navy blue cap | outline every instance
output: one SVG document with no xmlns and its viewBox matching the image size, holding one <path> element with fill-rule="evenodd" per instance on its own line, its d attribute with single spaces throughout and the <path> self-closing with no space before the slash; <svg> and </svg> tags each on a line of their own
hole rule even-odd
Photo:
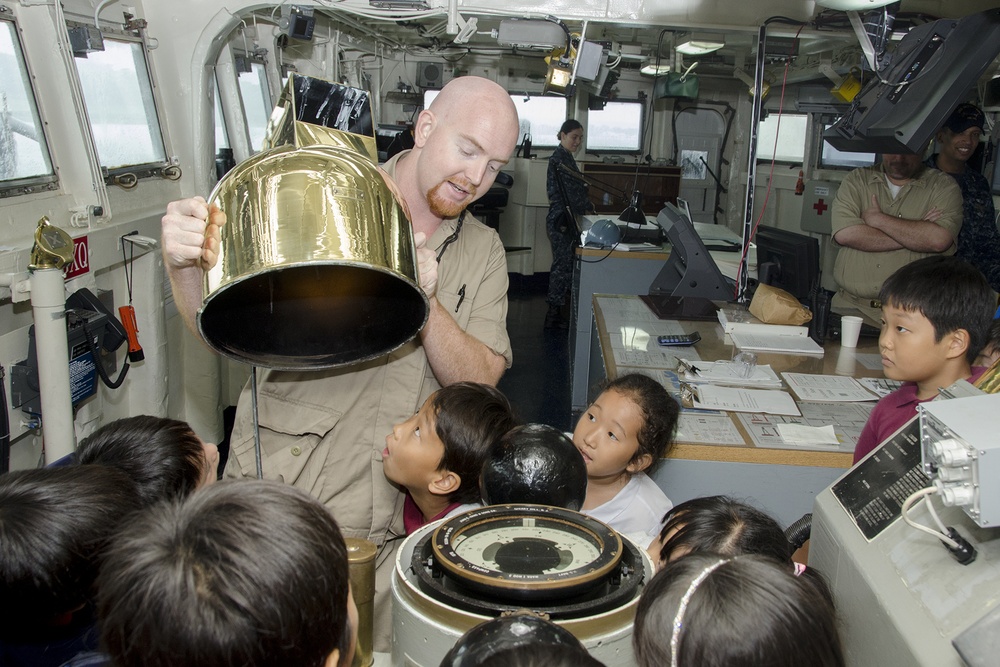
<svg viewBox="0 0 1000 667">
<path fill-rule="evenodd" d="M 984 130 L 985 120 L 985 116 L 982 110 L 970 103 L 960 103 L 945 122 L 943 126 L 957 134 L 961 133 L 972 127 L 977 127 Z"/>
</svg>

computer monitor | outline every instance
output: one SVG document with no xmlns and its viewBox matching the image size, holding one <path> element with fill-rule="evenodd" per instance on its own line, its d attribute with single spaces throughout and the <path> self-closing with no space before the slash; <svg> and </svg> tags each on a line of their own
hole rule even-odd
<svg viewBox="0 0 1000 667">
<path fill-rule="evenodd" d="M 679 210 L 685 215 L 688 220 L 693 222 L 693 218 L 689 204 L 687 200 L 679 196 L 676 199 L 676 205 Z"/>
<path fill-rule="evenodd" d="M 854 99 L 848 111 L 823 133 L 824 139 L 841 152 L 922 153 L 932 137 L 993 61 L 1000 49 L 1000 7 L 957 19 L 943 19 L 922 24 L 910 29 L 893 52 L 890 65 L 870 81 Z"/>
<path fill-rule="evenodd" d="M 762 225 L 757 228 L 755 238 L 758 267 L 758 281 L 785 290 L 804 303 L 809 303 L 811 290 L 818 279 L 820 271 L 819 256 L 819 244 L 816 238 L 803 234 Z"/>
<path fill-rule="evenodd" d="M 667 203 L 657 216 L 656 222 L 663 230 L 671 245 L 670 256 L 657 276 L 650 285 L 649 294 L 654 296 L 695 297 L 726 301 L 733 298 L 736 286 L 725 278 L 694 228 L 690 219 L 671 203 Z"/>
</svg>

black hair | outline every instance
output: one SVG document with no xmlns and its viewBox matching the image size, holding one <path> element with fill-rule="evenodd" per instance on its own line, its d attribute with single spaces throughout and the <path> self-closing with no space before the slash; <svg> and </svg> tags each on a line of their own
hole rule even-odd
<svg viewBox="0 0 1000 667">
<path fill-rule="evenodd" d="M 539 643 L 537 644 L 526 644 L 499 651 L 476 663 L 479 667 L 604 667 L 604 664 L 589 654 L 582 646 L 578 649 L 561 645 Z"/>
<path fill-rule="evenodd" d="M 601 393 L 612 390 L 621 394 L 636 404 L 640 411 L 643 423 L 637 434 L 638 448 L 630 463 L 636 462 L 645 455 L 650 455 L 653 467 L 668 454 L 673 444 L 679 418 L 680 408 L 677 402 L 661 384 L 646 375 L 633 373 L 620 376 L 603 384 L 600 388 Z"/>
<path fill-rule="evenodd" d="M 569 133 L 577 129 L 582 129 L 583 127 L 581 123 L 577 120 L 573 119 L 568 119 L 563 122 L 557 135 L 557 138 L 561 138 L 561 135 Z"/>
<path fill-rule="evenodd" d="M 490 385 L 468 382 L 460 382 L 440 388 L 433 396 L 431 404 L 435 417 L 437 435 L 444 445 L 444 453 L 438 469 L 454 472 L 461 479 L 459 488 L 449 495 L 451 502 L 475 502 L 480 499 L 479 480 L 483 465 L 493 444 L 516 424 L 511 405 L 502 392 Z"/>
<path fill-rule="evenodd" d="M 934 255 L 917 260 L 900 268 L 887 278 L 881 287 L 878 297 L 882 304 L 920 313 L 934 326 L 935 342 L 940 342 L 945 335 L 960 329 L 967 330 L 969 337 L 966 358 L 971 365 L 985 343 L 996 306 L 995 294 L 983 274 L 971 264 L 955 256 Z"/>
<path fill-rule="evenodd" d="M 80 443 L 76 455 L 78 461 L 83 464 L 96 463 L 116 467 L 127 473 L 136 482 L 145 507 L 163 500 L 186 496 L 198 487 L 201 481 L 206 463 L 203 444 L 188 423 L 176 420 L 145 415 L 116 420 L 100 428 Z"/>
<path fill-rule="evenodd" d="M 810 579 L 795 576 L 783 565 L 765 556 L 747 555 L 726 559 L 714 554 L 691 554 L 681 558 L 656 574 L 642 593 L 638 604 L 633 635 L 633 647 L 639 667 L 658 667 L 671 664 L 673 652 L 672 639 L 677 626 L 676 664 L 680 667 L 755 667 L 766 664 L 770 667 L 842 667 L 845 663 L 834 607 Z M 678 611 L 685 596 L 689 598 L 678 619 Z"/>
<path fill-rule="evenodd" d="M 54 617 L 70 612 L 91 600 L 101 558 L 109 541 L 127 515 L 139 508 L 139 497 L 134 483 L 121 471 L 107 467 L 87 465 L 21 470 L 0 475 L 0 599 L 5 601 L 0 607 L 0 636 L 16 641 L 25 641 L 30 637 L 44 639 Z"/>
<path fill-rule="evenodd" d="M 767 556 L 783 563 L 791 564 L 791 546 L 777 521 L 767 514 L 751 506 L 726 496 L 718 495 L 691 499 L 675 506 L 665 515 L 659 538 L 661 545 L 659 555 L 661 563 L 669 563 L 671 559 L 690 553 L 708 552 L 728 556 L 755 554 Z"/>
<path fill-rule="evenodd" d="M 170 667 L 177 665 L 228 667 L 235 665 L 320 667 L 336 648 L 345 661 L 351 639 L 347 610 L 349 586 L 346 544 L 336 523 L 324 506 L 297 488 L 272 481 L 222 481 L 181 500 L 158 504 L 139 513 L 123 530 L 110 549 L 100 573 L 98 603 L 102 646 L 117 667 Z"/>
</svg>

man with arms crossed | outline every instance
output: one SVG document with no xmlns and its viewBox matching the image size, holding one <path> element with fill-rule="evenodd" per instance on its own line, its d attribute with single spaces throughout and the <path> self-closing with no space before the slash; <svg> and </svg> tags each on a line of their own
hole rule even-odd
<svg viewBox="0 0 1000 667">
<path fill-rule="evenodd" d="M 935 254 L 955 254 L 955 242 L 962 223 L 962 193 L 951 178 L 922 164 L 920 154 L 884 154 L 881 164 L 857 169 L 848 174 L 839 188 L 832 207 L 833 240 L 839 248 L 834 268 L 834 277 L 839 288 L 832 302 L 832 310 L 847 314 L 861 313 L 869 323 L 879 327 L 882 316 L 877 298 L 882 282 L 897 269 L 917 259 Z"/>
</svg>

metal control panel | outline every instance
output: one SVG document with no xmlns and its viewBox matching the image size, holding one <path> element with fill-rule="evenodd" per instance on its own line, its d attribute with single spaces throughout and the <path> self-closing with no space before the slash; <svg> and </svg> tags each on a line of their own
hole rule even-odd
<svg viewBox="0 0 1000 667">
<path fill-rule="evenodd" d="M 941 401 L 932 401 L 919 406 L 922 469 L 937 489 L 937 496 L 944 505 L 959 507 L 980 527 L 1000 527 L 1000 440 L 996 436 L 995 418 L 1000 408 L 1000 394 L 984 394 Z"/>
</svg>

